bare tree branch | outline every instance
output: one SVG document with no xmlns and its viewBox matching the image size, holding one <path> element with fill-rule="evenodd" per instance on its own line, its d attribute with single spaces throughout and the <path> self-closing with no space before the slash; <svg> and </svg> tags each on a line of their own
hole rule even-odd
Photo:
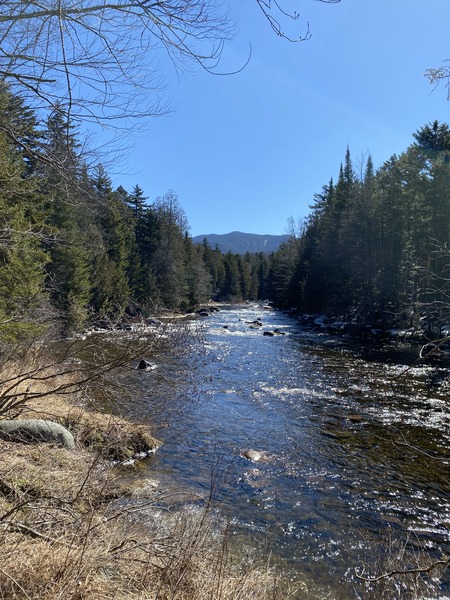
<svg viewBox="0 0 450 600">
<path fill-rule="evenodd" d="M 0 5 L 0 77 L 7 83 L 32 99 L 35 106 L 53 109 L 57 106 L 62 107 L 73 120 L 101 123 L 112 122 L 125 118 L 136 118 L 159 115 L 168 112 L 170 107 L 162 101 L 163 86 L 155 60 L 159 58 L 161 49 L 167 53 L 175 67 L 185 69 L 192 65 L 216 73 L 224 44 L 234 36 L 234 23 L 228 12 L 223 9 L 221 0 L 61 0 L 3 0 Z M 287 11 L 280 0 L 255 0 L 275 34 L 290 41 L 305 41 L 311 36 L 308 22 L 302 36 L 292 36 L 284 32 L 280 20 L 297 21 L 300 13 Z M 324 3 L 335 4 L 341 0 L 317 0 Z M 237 67 L 236 71 L 242 70 L 246 63 Z"/>
<path fill-rule="evenodd" d="M 430 68 L 425 71 L 424 75 L 428 80 L 430 84 L 436 87 L 443 82 L 446 88 L 447 86 L 447 99 L 450 100 L 450 59 L 446 59 L 445 64 L 440 67 L 436 68 Z"/>
<path fill-rule="evenodd" d="M 375 582 L 392 577 L 396 575 L 423 574 L 429 573 L 436 568 L 441 566 L 446 568 L 450 563 L 450 558 L 443 560 L 435 560 L 432 564 L 425 568 L 419 568 L 400 570 L 393 570 L 389 572 L 381 574 L 382 575 L 371 577 L 366 577 L 357 572 L 355 568 L 355 576 L 360 580 L 367 582 Z"/>
<path fill-rule="evenodd" d="M 268 21 L 273 31 L 279 36 L 286 39 L 291 42 L 300 42 L 308 40 L 311 36 L 309 22 L 306 23 L 306 29 L 302 36 L 293 37 L 285 33 L 279 20 L 273 13 L 279 13 L 283 17 L 287 17 L 289 20 L 296 21 L 300 18 L 300 14 L 296 11 L 290 12 L 286 11 L 278 0 L 256 0 L 265 17 Z M 341 0 L 315 0 L 327 4 L 335 4 L 340 3 Z"/>
<path fill-rule="evenodd" d="M 60 104 L 69 116 L 77 120 L 101 122 L 123 118 L 149 116 L 165 113 L 169 109 L 160 99 L 162 87 L 154 61 L 159 49 L 164 49 L 176 66 L 185 68 L 190 62 L 211 70 L 217 65 L 224 42 L 232 37 L 233 27 L 228 15 L 222 14 L 214 1 L 196 0 L 171 0 L 150 2 L 146 0 L 120 0 L 113 2 L 86 0 L 31 0 L 25 3 L 20 0 L 4 0 L 0 7 L 0 74 L 4 80 L 47 108 Z"/>
</svg>

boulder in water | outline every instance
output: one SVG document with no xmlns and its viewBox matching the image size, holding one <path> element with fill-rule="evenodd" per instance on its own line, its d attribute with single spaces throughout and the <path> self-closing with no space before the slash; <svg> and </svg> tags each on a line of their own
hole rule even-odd
<svg viewBox="0 0 450 600">
<path fill-rule="evenodd" d="M 156 365 L 144 359 L 142 359 L 139 363 L 137 369 L 140 370 L 148 371 L 153 370 L 156 368 Z"/>
<path fill-rule="evenodd" d="M 246 450 L 241 453 L 241 456 L 247 459 L 255 462 L 259 461 L 262 457 L 262 456 L 261 452 L 255 450 L 249 449 L 250 450 Z"/>
<path fill-rule="evenodd" d="M 251 322 L 246 322 L 251 326 L 249 327 L 257 328 L 262 327 L 263 324 L 261 320 L 258 319 Z"/>
</svg>

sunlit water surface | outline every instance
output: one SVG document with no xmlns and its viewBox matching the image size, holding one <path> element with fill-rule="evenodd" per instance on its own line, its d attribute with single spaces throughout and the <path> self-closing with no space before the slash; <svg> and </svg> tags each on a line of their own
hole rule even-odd
<svg viewBox="0 0 450 600">
<path fill-rule="evenodd" d="M 318 597 L 355 598 L 354 569 L 363 566 L 370 567 L 381 552 L 378 548 L 387 535 L 402 544 L 408 537 L 411 550 L 427 552 L 431 560 L 450 553 L 450 485 L 449 481 L 450 393 L 446 367 L 416 366 L 405 372 L 405 366 L 413 364 L 417 350 L 393 347 L 384 351 L 367 346 L 362 348 L 350 341 L 303 329 L 296 320 L 276 311 L 251 305 L 224 309 L 203 320 L 203 340 L 198 349 L 173 366 L 162 362 L 155 367 L 171 378 L 166 397 L 152 394 L 155 372 L 135 372 L 129 378 L 145 414 L 157 421 L 164 444 L 146 466 L 149 476 L 158 480 L 164 489 L 183 490 L 190 497 L 205 496 L 210 492 L 212 474 L 219 476 L 214 493 L 219 513 L 231 520 L 234 538 L 250 552 L 270 549 L 274 561 L 290 574 L 319 588 Z M 262 459 L 254 463 L 241 455 L 249 449 L 260 451 Z M 447 576 L 440 598 L 450 598 L 450 586 Z M 264 336 L 262 332 L 277 329 L 285 335 Z M 251 327 L 251 322 L 260 319 L 263 327 Z"/>
</svg>

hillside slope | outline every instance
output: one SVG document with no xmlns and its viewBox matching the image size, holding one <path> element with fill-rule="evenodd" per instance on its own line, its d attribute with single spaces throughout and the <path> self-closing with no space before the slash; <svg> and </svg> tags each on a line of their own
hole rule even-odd
<svg viewBox="0 0 450 600">
<path fill-rule="evenodd" d="M 227 234 L 209 234 L 196 236 L 192 238 L 194 243 L 202 243 L 205 238 L 207 239 L 209 244 L 213 249 L 217 246 L 224 253 L 230 251 L 237 254 L 245 254 L 246 252 L 255 253 L 261 252 L 268 254 L 277 250 L 282 243 L 291 237 L 288 235 L 267 235 L 246 233 L 235 231 Z"/>
</svg>

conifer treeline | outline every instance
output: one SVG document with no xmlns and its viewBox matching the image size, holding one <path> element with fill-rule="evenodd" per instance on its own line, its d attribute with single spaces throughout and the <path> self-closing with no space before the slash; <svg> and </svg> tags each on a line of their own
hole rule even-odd
<svg viewBox="0 0 450 600">
<path fill-rule="evenodd" d="M 39 127 L 35 113 L 24 105 L 21 99 L 0 85 L 0 338 L 14 338 L 55 314 L 68 332 L 79 330 L 94 322 L 120 319 L 125 314 L 152 314 L 156 309 L 189 310 L 212 298 L 231 301 L 270 299 L 278 305 L 380 327 L 426 325 L 430 331 L 450 322 L 450 128 L 436 121 L 417 130 L 414 143 L 401 155 L 394 155 L 375 172 L 370 155 L 358 176 L 355 172 L 348 149 L 336 183 L 330 181 L 316 197 L 302 234 L 292 238 L 270 257 L 260 254 L 236 255 L 211 248 L 207 242 L 193 245 L 186 218 L 175 193 L 171 191 L 151 203 L 137 184 L 132 191 L 114 187 L 102 165 L 90 170 L 84 161 L 75 132 L 56 107 L 44 127 Z"/>
<path fill-rule="evenodd" d="M 188 310 L 212 298 L 237 301 L 265 297 L 265 279 L 268 269 L 268 259 L 264 254 L 241 256 L 230 253 L 224 255 L 206 243 L 194 245 L 189 235 L 187 220 L 172 190 L 150 204 L 138 184 L 130 193 L 120 186 L 113 190 L 110 178 L 102 165 L 90 171 L 83 160 L 75 133 L 56 108 L 43 128 L 38 128 L 36 115 L 4 86 L 0 88 L 0 337 L 14 339 L 51 315 L 59 317 L 66 331 L 77 331 L 94 321 L 120 319 L 126 312 L 149 314 L 162 307 L 178 310 Z"/>
<path fill-rule="evenodd" d="M 448 125 L 436 121 L 419 129 L 414 136 L 414 142 L 401 156 L 394 155 L 375 172 L 370 155 L 366 160 L 360 176 L 356 175 L 348 149 L 336 183 L 330 181 L 316 197 L 302 235 L 285 243 L 273 258 L 270 276 L 270 295 L 278 305 L 380 327 L 396 325 L 416 327 L 426 325 L 430 333 L 439 334 L 439 325 L 450 323 L 450 259 L 449 244 L 450 222 L 450 132 Z"/>
</svg>

